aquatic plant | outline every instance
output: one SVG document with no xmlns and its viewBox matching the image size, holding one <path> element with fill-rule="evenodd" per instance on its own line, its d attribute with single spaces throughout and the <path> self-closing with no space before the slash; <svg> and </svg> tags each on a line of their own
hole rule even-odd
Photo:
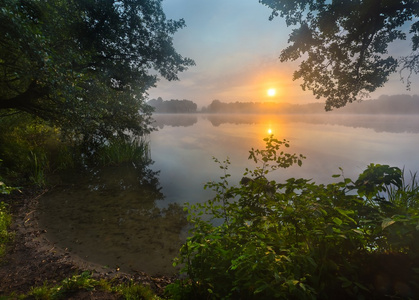
<svg viewBox="0 0 419 300">
<path fill-rule="evenodd" d="M 123 163 L 127 163 L 142 164 L 149 161 L 150 157 L 150 153 L 149 144 L 145 138 L 134 138 L 130 139 L 122 138 L 114 138 L 100 148 L 97 152 L 96 156 L 98 161 L 101 165 L 105 166 L 114 165 L 118 165 Z"/>
</svg>

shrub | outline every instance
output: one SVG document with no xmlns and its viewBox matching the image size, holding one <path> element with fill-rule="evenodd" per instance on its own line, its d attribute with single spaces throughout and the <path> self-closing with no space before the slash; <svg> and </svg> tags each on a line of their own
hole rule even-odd
<svg viewBox="0 0 419 300">
<path fill-rule="evenodd" d="M 22 114 L 0 118 L 0 126 L 5 129 L 0 132 L 0 157 L 5 160 L 2 169 L 9 179 L 15 178 L 19 181 L 26 180 L 34 184 L 42 187 L 46 182 L 46 173 L 65 168 L 74 165 L 73 158 L 69 153 L 69 143 L 64 143 L 61 139 L 61 135 L 58 129 L 47 125 L 45 121 Z"/>
<path fill-rule="evenodd" d="M 45 121 L 22 114 L 4 117 L 0 119 L 0 126 L 5 129 L 0 132 L 0 156 L 5 160 L 1 169 L 7 176 L 9 180 L 15 179 L 17 184 L 22 185 L 28 182 L 39 187 L 44 187 L 47 183 L 47 176 L 59 170 L 81 167 L 87 169 L 101 166 L 118 165 L 124 163 L 134 163 L 137 167 L 150 162 L 149 143 L 143 138 L 138 137 L 128 138 L 115 136 L 104 143 L 85 143 L 83 136 L 69 135 L 65 136 L 56 128 L 49 126 Z"/>
<path fill-rule="evenodd" d="M 180 255 L 175 263 L 182 266 L 181 273 L 187 277 L 168 287 L 167 292 L 175 299 L 297 299 L 371 299 L 385 297 L 409 297 L 419 290 L 417 285 L 419 274 L 414 272 L 418 266 L 419 216 L 417 208 L 417 189 L 411 189 L 407 192 L 402 179 L 403 173 L 399 168 L 370 164 L 355 182 L 341 174 L 332 176 L 343 180 L 327 185 L 314 183 L 310 180 L 291 178 L 282 183 L 266 178 L 269 172 L 296 164 L 300 165 L 304 156 L 285 153 L 280 147 L 288 147 L 288 142 L 275 139 L 271 136 L 265 139 L 266 150 L 251 150 L 249 158 L 259 164 L 254 170 L 247 169 L 239 185 L 230 185 L 228 172 L 229 160 L 222 162 L 215 160 L 225 172 L 219 182 L 210 182 L 205 186 L 216 191 L 216 196 L 205 203 L 187 206 L 190 221 L 193 226 L 190 236 L 180 250 Z M 398 279 L 400 284 L 388 281 L 384 288 L 377 286 L 374 276 L 380 275 L 373 271 L 388 255 L 399 256 L 401 261 L 407 260 L 408 275 Z M 409 196 L 409 201 L 405 200 L 404 190 Z M 398 197 L 389 197 L 389 191 Z"/>
</svg>

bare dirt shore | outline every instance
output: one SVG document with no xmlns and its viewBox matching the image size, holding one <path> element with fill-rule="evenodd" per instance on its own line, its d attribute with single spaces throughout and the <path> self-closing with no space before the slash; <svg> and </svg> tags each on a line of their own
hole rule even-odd
<svg viewBox="0 0 419 300">
<path fill-rule="evenodd" d="M 56 284 L 67 278 L 85 271 L 91 271 L 94 279 L 102 278 L 111 279 L 115 282 L 125 282 L 132 281 L 151 287 L 158 295 L 162 295 L 166 285 L 173 282 L 174 278 L 150 276 L 144 273 L 127 274 L 115 270 L 105 269 L 82 259 L 61 248 L 57 247 L 46 238 L 44 230 L 39 227 L 36 216 L 36 211 L 39 197 L 46 191 L 35 190 L 27 191 L 23 193 L 14 192 L 13 195 L 1 196 L 0 200 L 9 203 L 13 219 L 10 231 L 14 233 L 14 240 L 8 245 L 6 255 L 0 259 L 0 296 L 7 296 L 13 293 L 20 294 L 29 292 L 32 287 L 41 286 L 46 282 L 51 285 Z M 119 295 L 98 291 L 80 291 L 67 299 L 119 299 Z"/>
</svg>

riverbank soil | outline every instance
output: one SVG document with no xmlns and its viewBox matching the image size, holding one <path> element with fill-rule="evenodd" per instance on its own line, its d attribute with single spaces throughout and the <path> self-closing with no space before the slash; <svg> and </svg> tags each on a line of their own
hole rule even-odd
<svg viewBox="0 0 419 300">
<path fill-rule="evenodd" d="M 114 270 L 106 269 L 100 266 L 92 264 L 73 255 L 65 249 L 58 248 L 45 237 L 45 230 L 39 227 L 36 216 L 38 200 L 46 190 L 27 190 L 23 192 L 14 192 L 10 195 L 0 195 L 0 200 L 9 204 L 13 220 L 10 230 L 15 236 L 8 246 L 6 254 L 0 260 L 0 296 L 6 296 L 13 293 L 18 295 L 28 293 L 32 287 L 41 286 L 46 282 L 50 285 L 56 285 L 64 279 L 85 271 L 90 271 L 95 279 L 105 278 L 117 283 L 133 281 L 148 286 L 158 295 L 162 294 L 166 285 L 172 282 L 174 278 L 150 276 L 144 273 L 128 274 Z M 80 291 L 67 299 L 118 299 L 118 295 L 101 291 Z"/>
</svg>

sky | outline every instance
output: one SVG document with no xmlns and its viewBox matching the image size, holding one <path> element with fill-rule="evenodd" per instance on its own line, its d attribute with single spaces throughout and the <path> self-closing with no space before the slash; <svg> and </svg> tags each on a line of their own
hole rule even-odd
<svg viewBox="0 0 419 300">
<path fill-rule="evenodd" d="M 150 99 L 161 97 L 165 100 L 176 99 L 183 99 L 192 100 L 200 107 L 209 105 L 213 100 L 217 99 L 223 102 L 260 102 L 271 101 L 282 103 L 304 104 L 325 101 L 315 99 L 311 91 L 303 91 L 300 86 L 302 80 L 292 81 L 293 72 L 297 69 L 299 62 L 287 62 L 281 63 L 278 58 L 282 49 L 287 46 L 288 36 L 292 29 L 287 27 L 284 20 L 278 17 L 269 22 L 271 10 L 256 0 L 163 0 L 163 9 L 169 19 L 184 19 L 187 27 L 179 30 L 174 36 L 174 47 L 182 56 L 191 58 L 195 61 L 196 65 L 179 74 L 180 81 L 168 81 L 161 78 L 156 87 L 148 91 Z M 419 94 L 419 86 L 413 84 L 411 90 L 407 91 L 405 85 L 400 80 L 400 75 L 397 73 L 392 76 L 387 84 L 370 95 L 374 99 L 383 94 L 389 95 L 400 94 Z M 407 51 L 409 45 L 397 43 L 389 48 L 396 53 L 403 53 Z M 276 89 L 274 97 L 268 95 L 268 89 Z"/>
</svg>

